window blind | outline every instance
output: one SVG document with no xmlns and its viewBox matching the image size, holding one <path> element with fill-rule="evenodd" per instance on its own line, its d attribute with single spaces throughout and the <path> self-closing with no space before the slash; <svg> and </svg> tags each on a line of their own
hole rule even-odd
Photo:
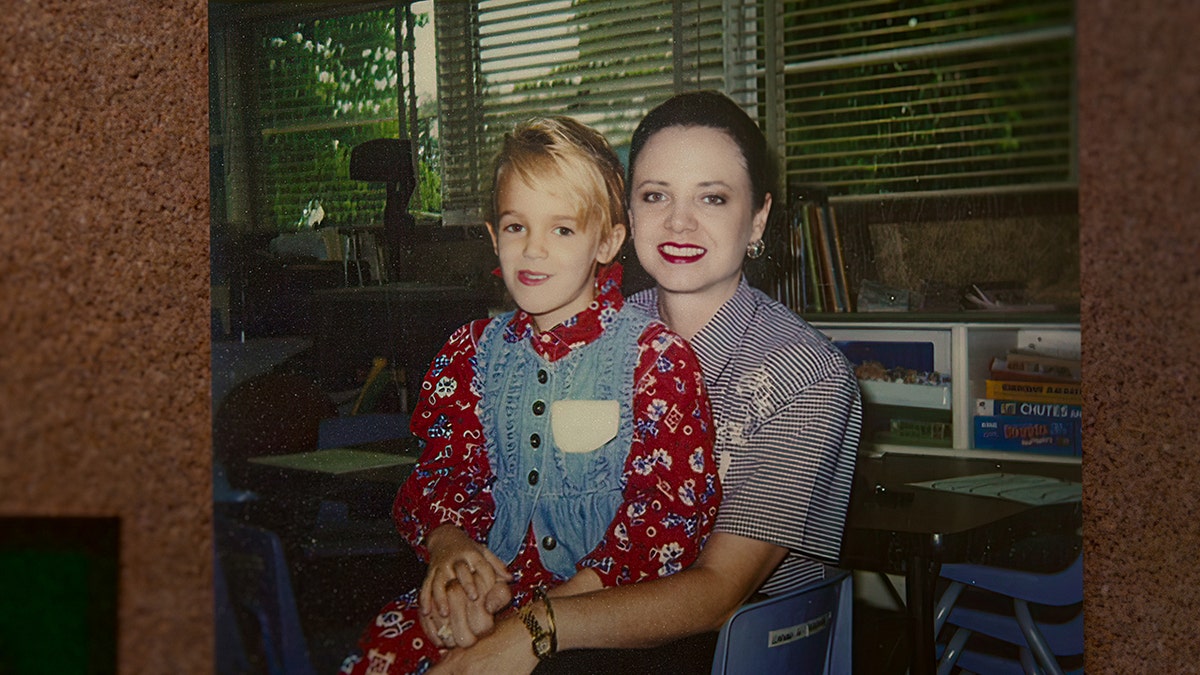
<svg viewBox="0 0 1200 675">
<path fill-rule="evenodd" d="M 632 3 L 613 0 L 542 1 L 482 0 L 475 2 L 435 2 L 438 41 L 439 103 L 443 159 L 443 220 L 449 224 L 481 223 L 491 157 L 502 135 L 521 120 L 540 115 L 570 115 L 602 132 L 622 153 L 636 124 L 650 108 L 682 89 L 711 88 L 727 91 L 752 107 L 756 102 L 755 69 L 755 5 L 725 0 L 701 0 Z"/>
<path fill-rule="evenodd" d="M 773 128 L 789 184 L 822 184 L 834 195 L 877 195 L 959 191 L 990 191 L 1072 186 L 1075 178 L 1073 96 L 1073 9 L 1071 0 L 952 0 L 908 2 L 889 0 L 766 2 L 782 61 L 773 83 L 781 119 Z M 764 79 L 770 83 L 771 69 L 764 62 Z"/>
<path fill-rule="evenodd" d="M 395 10 L 389 7 L 367 9 L 350 7 L 296 17 L 266 18 L 253 22 L 255 81 L 253 96 L 259 147 L 256 160 L 258 222 L 280 231 L 295 230 L 309 200 L 320 199 L 327 224 L 354 225 L 381 223 L 385 198 L 383 186 L 348 179 L 349 153 L 356 144 L 378 137 L 402 137 L 400 97 Z"/>
</svg>

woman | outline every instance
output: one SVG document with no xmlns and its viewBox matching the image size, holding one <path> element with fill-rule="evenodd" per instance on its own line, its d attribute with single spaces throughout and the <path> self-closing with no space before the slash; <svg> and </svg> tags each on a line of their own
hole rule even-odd
<svg viewBox="0 0 1200 675">
<path fill-rule="evenodd" d="M 823 577 L 822 563 L 837 564 L 861 425 L 861 402 L 851 365 L 821 334 L 783 306 L 748 285 L 742 274 L 743 259 L 759 257 L 773 194 L 773 170 L 765 139 L 753 121 L 731 100 L 713 91 L 679 94 L 648 113 L 632 136 L 628 189 L 631 227 L 638 259 L 657 285 L 629 300 L 659 315 L 673 330 L 688 339 L 699 358 L 711 399 L 717 430 L 716 448 L 725 497 L 713 532 L 694 566 L 663 580 L 554 599 L 557 650 L 647 647 L 717 630 L 729 615 L 755 593 L 778 594 Z M 436 672 L 527 672 L 537 665 L 527 630 L 518 622 L 503 620 L 473 648 L 452 650 Z"/>
</svg>

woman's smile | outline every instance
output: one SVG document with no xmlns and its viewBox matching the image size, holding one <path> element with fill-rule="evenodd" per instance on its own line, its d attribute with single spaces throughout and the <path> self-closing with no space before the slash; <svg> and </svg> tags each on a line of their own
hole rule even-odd
<svg viewBox="0 0 1200 675">
<path fill-rule="evenodd" d="M 670 242 L 666 242 L 656 247 L 663 259 L 672 264 L 686 264 L 695 262 L 699 260 L 707 253 L 707 249 L 699 246 L 687 244 L 681 244 Z"/>
</svg>

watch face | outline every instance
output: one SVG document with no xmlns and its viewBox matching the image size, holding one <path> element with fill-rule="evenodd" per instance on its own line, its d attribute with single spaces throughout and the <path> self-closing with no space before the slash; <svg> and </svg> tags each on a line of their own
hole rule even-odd
<svg viewBox="0 0 1200 675">
<path fill-rule="evenodd" d="M 543 635 L 533 641 L 533 646 L 535 654 L 540 658 L 545 657 L 550 655 L 551 643 L 549 635 Z"/>
</svg>

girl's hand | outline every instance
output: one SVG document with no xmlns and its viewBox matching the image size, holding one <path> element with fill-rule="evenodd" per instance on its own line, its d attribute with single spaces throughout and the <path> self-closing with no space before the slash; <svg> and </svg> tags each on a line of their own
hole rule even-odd
<svg viewBox="0 0 1200 675">
<path fill-rule="evenodd" d="M 513 578 L 505 566 L 489 549 L 468 537 L 461 529 L 452 525 L 441 525 L 427 536 L 427 547 L 430 553 L 429 568 L 421 587 L 418 599 L 421 613 L 426 616 L 436 608 L 441 617 L 449 616 L 450 606 L 447 600 L 447 585 L 456 580 L 471 603 L 476 603 L 484 596 L 490 594 L 497 582 L 506 584 Z"/>
<path fill-rule="evenodd" d="M 418 619 L 427 637 L 434 646 L 444 649 L 471 646 L 479 639 L 491 633 L 495 626 L 494 615 L 509 605 L 512 598 L 511 589 L 507 583 L 499 580 L 494 584 L 491 590 L 478 600 L 473 602 L 468 599 L 462 586 L 455 578 L 446 587 L 447 602 L 450 608 L 449 615 L 444 617 L 439 613 L 418 613 Z"/>
</svg>

